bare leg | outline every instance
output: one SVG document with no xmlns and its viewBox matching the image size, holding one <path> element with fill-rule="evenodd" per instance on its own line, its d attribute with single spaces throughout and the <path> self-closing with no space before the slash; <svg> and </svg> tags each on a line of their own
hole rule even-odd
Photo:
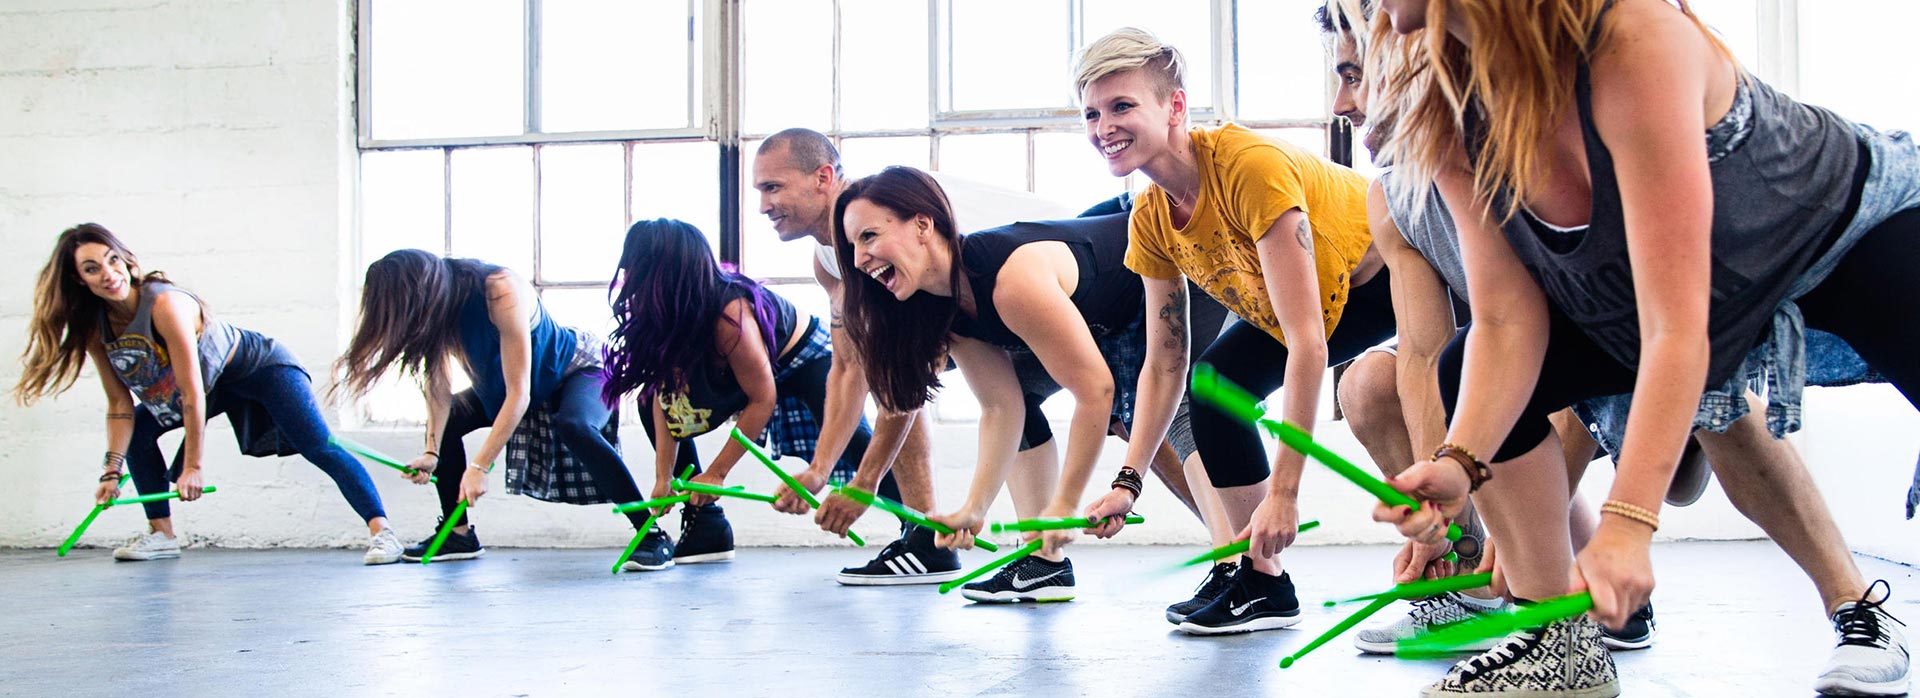
<svg viewBox="0 0 1920 698">
<path fill-rule="evenodd" d="M 150 531 L 162 533 L 170 537 L 174 537 L 175 533 L 172 524 L 170 516 L 169 518 L 149 519 L 149 523 Z"/>
<path fill-rule="evenodd" d="M 1053 498 L 1058 484 L 1059 467 L 1057 452 L 1057 439 L 1051 439 L 1042 445 L 1017 453 L 1009 475 L 1006 486 L 1012 499 L 1017 517 L 1023 519 L 1038 517 Z M 1065 557 L 1063 553 L 1056 553 L 1054 558 L 1045 558 L 1057 562 Z M 1036 538 L 1038 534 L 1029 534 L 1023 537 L 1029 540 Z"/>
<path fill-rule="evenodd" d="M 1566 516 L 1555 508 L 1542 508 L 1540 502 L 1568 501 L 1569 485 L 1563 459 L 1564 455 L 1556 435 L 1551 435 L 1523 456 L 1492 466 L 1501 475 L 1488 482 L 1472 497 L 1483 520 L 1500 542 L 1499 560 L 1510 590 L 1516 597 L 1535 600 L 1549 598 L 1566 593 L 1572 560 Z"/>
<path fill-rule="evenodd" d="M 935 498 L 931 468 L 931 452 L 930 425 L 933 417 L 923 408 L 914 418 L 891 470 L 906 505 L 920 511 L 929 512 L 938 510 Z"/>
<path fill-rule="evenodd" d="M 1574 551 L 1583 549 L 1591 539 L 1598 526 L 1598 516 L 1578 492 L 1578 487 L 1588 466 L 1599 455 L 1599 446 L 1582 422 L 1571 409 L 1563 409 L 1548 416 L 1555 433 L 1559 436 L 1567 470 L 1570 495 L 1568 516 L 1570 537 Z"/>
</svg>

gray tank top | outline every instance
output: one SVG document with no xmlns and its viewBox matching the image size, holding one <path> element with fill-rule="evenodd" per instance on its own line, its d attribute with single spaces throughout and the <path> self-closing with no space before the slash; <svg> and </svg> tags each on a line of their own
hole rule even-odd
<svg viewBox="0 0 1920 698">
<path fill-rule="evenodd" d="M 1794 282 L 1849 219 L 1865 160 L 1853 124 L 1827 110 L 1798 103 L 1750 75 L 1740 76 L 1732 109 L 1706 133 L 1712 185 L 1710 363 L 1706 386 L 1725 383 L 1764 334 Z M 1589 65 L 1579 66 L 1574 87 L 1591 178 L 1591 220 L 1586 228 L 1560 229 L 1546 224 L 1522 209 L 1502 226 L 1506 238 L 1548 297 L 1598 344 L 1626 367 L 1637 367 L 1640 337 L 1620 192 L 1611 156 L 1593 125 Z"/>
<path fill-rule="evenodd" d="M 167 349 L 152 324 L 152 308 L 156 299 L 167 292 L 178 292 L 188 295 L 201 310 L 202 328 L 197 344 L 203 393 L 212 393 L 240 336 L 240 330 L 214 318 L 204 311 L 197 297 L 166 282 L 148 281 L 140 286 L 141 297 L 133 318 L 118 336 L 114 334 L 104 312 L 100 319 L 101 337 L 111 337 L 106 342 L 108 361 L 123 383 L 149 411 L 164 429 L 179 426 L 183 420 L 181 397 Z"/>
<path fill-rule="evenodd" d="M 1437 188 L 1430 186 L 1423 206 L 1416 207 L 1409 193 L 1399 190 L 1407 184 L 1391 169 L 1378 177 L 1386 195 L 1389 216 L 1408 244 L 1422 255 L 1442 278 L 1454 295 L 1463 300 L 1468 299 L 1466 278 L 1457 229 Z"/>
</svg>

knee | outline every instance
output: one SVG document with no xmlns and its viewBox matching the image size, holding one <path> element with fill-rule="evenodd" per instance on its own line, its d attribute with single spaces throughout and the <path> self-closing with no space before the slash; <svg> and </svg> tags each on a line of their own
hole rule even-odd
<svg viewBox="0 0 1920 698">
<path fill-rule="evenodd" d="M 1363 439 L 1368 435 L 1388 429 L 1403 428 L 1404 422 L 1397 389 L 1395 358 L 1391 355 L 1379 352 L 1371 352 L 1357 359 L 1344 373 L 1338 386 L 1337 395 L 1343 413 L 1357 436 Z"/>
<path fill-rule="evenodd" d="M 594 438 L 605 424 L 596 424 L 594 419 L 587 415 L 563 414 L 554 415 L 553 424 L 556 435 L 565 442 L 576 443 L 582 440 Z"/>
</svg>

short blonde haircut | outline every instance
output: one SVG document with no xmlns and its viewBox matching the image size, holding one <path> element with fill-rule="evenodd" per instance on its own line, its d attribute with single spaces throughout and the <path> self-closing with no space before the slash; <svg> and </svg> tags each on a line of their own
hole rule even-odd
<svg viewBox="0 0 1920 698">
<path fill-rule="evenodd" d="M 1161 41 L 1149 31 L 1133 27 L 1123 27 L 1087 45 L 1078 56 L 1075 72 L 1075 96 L 1082 95 L 1090 84 L 1108 76 L 1132 70 L 1144 70 L 1154 85 L 1156 96 L 1162 100 L 1169 98 L 1175 90 L 1184 89 L 1184 59 L 1178 49 Z"/>
</svg>

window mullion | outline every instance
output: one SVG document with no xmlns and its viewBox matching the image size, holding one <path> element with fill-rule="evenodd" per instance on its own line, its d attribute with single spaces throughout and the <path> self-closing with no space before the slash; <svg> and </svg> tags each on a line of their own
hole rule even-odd
<svg viewBox="0 0 1920 698">
<path fill-rule="evenodd" d="M 523 81 L 524 115 L 524 128 L 527 133 L 538 133 L 542 131 L 539 97 L 541 78 L 541 20 L 542 0 L 523 0 L 526 35 L 523 53 L 525 63 Z"/>
</svg>

